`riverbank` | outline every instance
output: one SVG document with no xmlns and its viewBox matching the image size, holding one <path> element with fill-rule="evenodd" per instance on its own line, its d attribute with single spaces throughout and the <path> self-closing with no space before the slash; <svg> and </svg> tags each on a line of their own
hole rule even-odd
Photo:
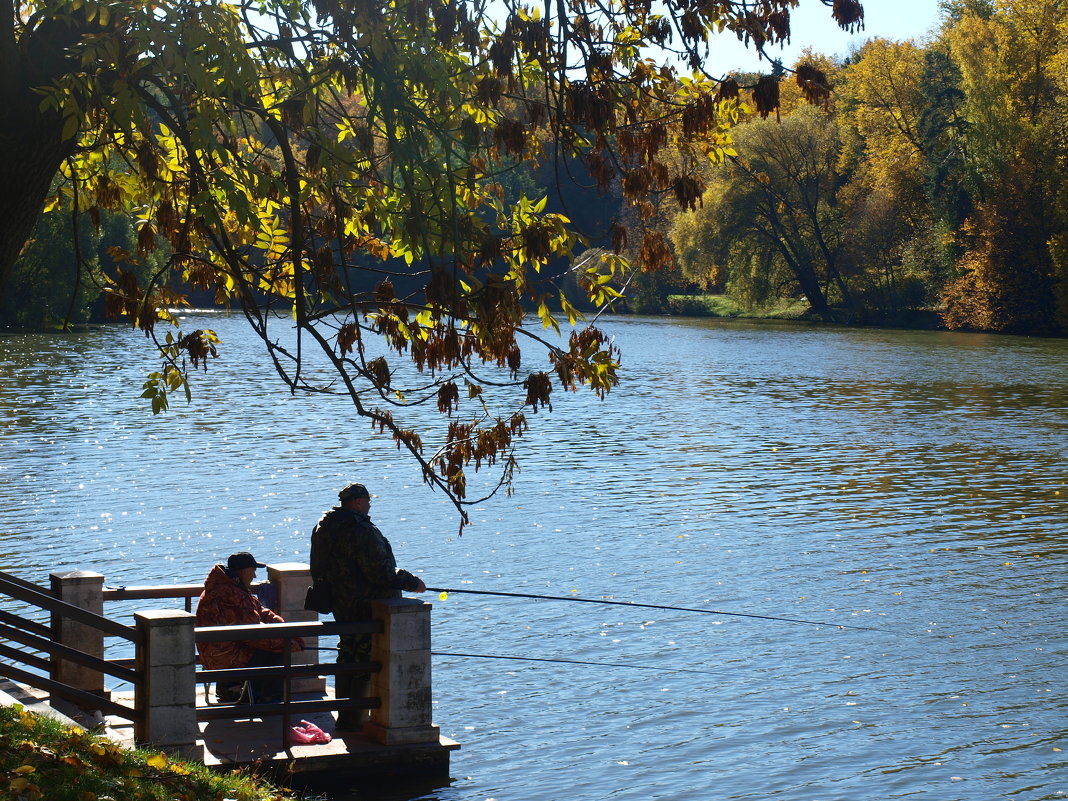
<svg viewBox="0 0 1068 801">
<path fill-rule="evenodd" d="M 51 716 L 32 712 L 17 704 L 0 707 L 0 775 L 5 783 L 3 788 L 11 797 L 33 801 L 90 801 L 104 798 L 152 801 L 216 801 L 221 798 L 242 801 L 281 801 L 295 796 L 243 772 L 216 773 L 199 763 L 173 759 L 158 751 L 124 748 L 104 735 L 69 725 Z"/>
<path fill-rule="evenodd" d="M 804 300 L 781 299 L 773 304 L 753 309 L 747 309 L 727 295 L 686 295 L 667 295 L 666 306 L 662 313 L 673 316 L 707 317 L 721 319 L 767 320 L 810 322 L 831 322 L 814 317 L 810 305 Z M 883 313 L 867 310 L 864 319 L 851 324 L 857 325 L 919 330 L 939 330 L 945 328 L 938 311 L 909 309 L 894 313 Z M 848 313 L 842 310 L 843 316 Z"/>
<path fill-rule="evenodd" d="M 807 301 L 800 299 L 781 299 L 772 304 L 752 309 L 747 308 L 727 295 L 705 294 L 672 294 L 655 301 L 651 306 L 647 303 L 627 303 L 616 309 L 616 313 L 658 317 L 700 317 L 721 319 L 789 321 L 880 327 L 913 330 L 944 330 L 945 326 L 938 311 L 909 309 L 896 312 L 885 313 L 874 310 L 863 310 L 861 320 L 850 320 L 848 310 L 837 309 L 841 316 L 834 320 L 824 320 L 814 315 Z M 0 334 L 11 335 L 34 333 L 79 334 L 104 326 L 116 325 L 115 321 L 105 321 L 101 319 L 66 327 L 52 326 L 33 328 L 0 325 Z M 205 305 L 179 311 L 183 314 L 200 313 L 240 313 L 235 310 Z M 597 309 L 579 304 L 578 308 L 587 315 L 593 315 Z M 527 311 L 533 313 L 533 305 Z"/>
</svg>

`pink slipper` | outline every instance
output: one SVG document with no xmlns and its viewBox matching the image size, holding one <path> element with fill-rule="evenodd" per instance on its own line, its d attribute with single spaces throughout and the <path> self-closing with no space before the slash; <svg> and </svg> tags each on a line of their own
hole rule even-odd
<svg viewBox="0 0 1068 801">
<path fill-rule="evenodd" d="M 331 742 L 331 735 L 316 725 L 303 719 L 301 723 L 305 732 L 311 735 L 314 739 L 313 741 L 318 744 L 325 744 Z"/>
<path fill-rule="evenodd" d="M 291 744 L 314 744 L 318 742 L 313 733 L 300 726 L 294 726 L 290 728 L 289 739 Z"/>
</svg>

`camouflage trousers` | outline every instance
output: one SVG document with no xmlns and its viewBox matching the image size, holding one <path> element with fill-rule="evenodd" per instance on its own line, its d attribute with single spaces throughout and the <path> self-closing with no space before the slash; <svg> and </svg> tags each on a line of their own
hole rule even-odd
<svg viewBox="0 0 1068 801">
<path fill-rule="evenodd" d="M 339 639 L 339 648 L 337 660 L 338 666 L 371 661 L 371 634 L 358 634 L 356 635 L 342 635 Z M 351 698 L 366 694 L 370 678 L 370 673 L 358 673 L 356 674 L 340 674 L 335 677 L 335 692 L 337 698 Z M 358 694 L 354 690 L 361 690 Z"/>
<path fill-rule="evenodd" d="M 339 649 L 337 663 L 340 666 L 369 661 L 371 652 L 371 635 L 344 635 L 339 638 Z M 360 698 L 367 697 L 370 692 L 370 673 L 358 673 L 356 674 L 339 674 L 335 676 L 335 697 L 339 699 Z M 339 711 L 336 725 L 338 730 L 360 731 L 363 725 L 369 718 L 369 709 L 346 709 Z"/>
<path fill-rule="evenodd" d="M 339 667 L 359 663 L 365 663 L 371 661 L 372 634 L 353 634 L 339 636 L 337 663 Z M 367 697 L 370 693 L 370 673 L 335 675 L 335 697 L 339 699 L 360 698 Z M 335 610 L 334 617 L 337 622 L 368 620 L 371 615 L 370 604 L 365 602 L 355 602 L 346 598 Z M 339 710 L 337 728 L 358 731 L 369 716 L 369 710 L 362 709 Z"/>
</svg>

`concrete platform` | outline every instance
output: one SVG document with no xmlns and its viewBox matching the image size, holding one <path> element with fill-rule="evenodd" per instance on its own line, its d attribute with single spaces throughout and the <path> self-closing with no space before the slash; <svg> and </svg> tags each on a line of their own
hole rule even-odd
<svg viewBox="0 0 1068 801">
<path fill-rule="evenodd" d="M 248 768 L 287 785 L 326 785 L 395 777 L 447 780 L 449 776 L 449 753 L 461 747 L 458 742 L 442 736 L 435 742 L 413 744 L 383 745 L 359 733 L 336 731 L 336 712 L 314 712 L 295 717 L 289 725 L 297 725 L 302 717 L 332 735 L 332 740 L 329 744 L 307 745 L 283 745 L 282 715 L 271 715 L 233 720 L 213 720 L 199 723 L 200 737 L 193 748 L 183 753 L 183 757 L 200 761 L 210 767 L 222 769 Z M 130 747 L 133 743 L 133 726 L 127 721 L 108 718 L 108 733 Z M 323 694 L 294 694 L 294 700 L 324 700 Z M 132 694 L 115 693 L 112 699 L 132 706 Z M 202 687 L 197 686 L 197 707 L 207 706 Z"/>
</svg>

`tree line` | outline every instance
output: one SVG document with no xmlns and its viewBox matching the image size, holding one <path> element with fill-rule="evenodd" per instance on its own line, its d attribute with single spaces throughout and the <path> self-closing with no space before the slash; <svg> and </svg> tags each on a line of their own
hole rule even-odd
<svg viewBox="0 0 1068 801">
<path fill-rule="evenodd" d="M 871 40 L 840 62 L 808 52 L 796 66 L 817 65 L 835 86 L 828 102 L 813 107 L 795 85 L 785 84 L 779 114 L 755 115 L 731 130 L 737 154 L 706 171 L 707 187 L 696 210 L 667 209 L 659 218 L 677 256 L 675 269 L 644 278 L 646 308 L 662 306 L 668 292 L 723 292 L 753 308 L 784 297 L 803 297 L 815 315 L 826 320 L 895 322 L 921 310 L 936 311 L 945 327 L 1039 335 L 1068 334 L 1068 7 L 1057 0 L 952 0 L 944 4 L 941 28 L 925 41 Z"/>
<path fill-rule="evenodd" d="M 1068 163 L 1068 11 L 1057 0 L 954 0 L 944 3 L 941 28 L 926 41 L 872 39 L 840 62 L 808 51 L 790 71 L 797 76 L 814 69 L 834 91 L 811 102 L 803 81 L 783 81 L 778 109 L 742 106 L 729 157 L 704 163 L 699 175 L 700 198 L 692 206 L 658 202 L 655 213 L 643 212 L 671 255 L 652 272 L 620 271 L 602 286 L 626 289 L 619 310 L 667 311 L 671 293 L 721 292 L 746 308 L 760 308 L 785 298 L 802 298 L 817 318 L 847 322 L 907 322 L 919 312 L 934 312 L 946 327 L 1029 334 L 1064 334 L 1068 329 L 1068 198 L 1064 177 Z M 106 221 L 71 237 L 71 209 L 58 204 L 42 215 L 0 298 L 0 322 L 29 328 L 84 321 L 101 309 L 102 270 L 117 254 L 134 252 L 141 221 L 103 211 Z M 547 192 L 550 209 L 578 218 L 593 215 L 602 234 L 618 219 L 640 214 L 627 209 L 618 179 L 600 198 L 560 179 L 552 166 L 518 159 L 500 180 L 510 198 Z M 143 265 L 128 258 L 126 267 L 151 275 L 166 259 L 142 246 Z M 755 87 L 761 75 L 740 75 L 730 80 Z M 574 271 L 562 269 L 563 279 L 577 289 Z M 542 134 L 542 150 L 559 145 Z M 639 248 L 631 247 L 632 262 L 641 263 Z M 198 299 L 211 302 L 216 292 L 204 292 Z"/>
</svg>

